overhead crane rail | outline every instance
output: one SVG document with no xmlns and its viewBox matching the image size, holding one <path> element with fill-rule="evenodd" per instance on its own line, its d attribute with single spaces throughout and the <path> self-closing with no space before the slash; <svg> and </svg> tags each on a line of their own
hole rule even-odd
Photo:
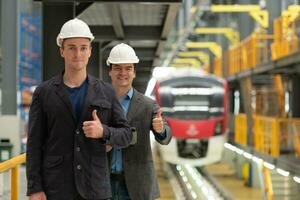
<svg viewBox="0 0 300 200">
<path fill-rule="evenodd" d="M 177 53 L 178 57 L 185 57 L 183 58 L 195 57 L 199 59 L 202 63 L 204 66 L 208 66 L 210 61 L 209 60 L 209 55 L 207 53 L 199 51 L 182 51 Z"/>
<path fill-rule="evenodd" d="M 222 55 L 222 49 L 221 47 L 218 43 L 214 42 L 189 42 L 185 43 L 185 45 L 186 48 L 195 49 L 207 48 L 217 57 L 221 57 Z"/>
<path fill-rule="evenodd" d="M 240 37 L 239 32 L 238 32 L 231 28 L 225 27 L 219 27 L 215 28 L 211 27 L 204 27 L 202 28 L 196 28 L 194 32 L 194 33 L 199 34 L 224 34 L 226 38 L 230 41 L 232 45 L 236 45 L 240 41 Z"/>
<path fill-rule="evenodd" d="M 253 17 L 262 27 L 267 28 L 268 28 L 269 24 L 269 16 L 268 11 L 264 10 L 263 11 L 259 5 L 212 5 L 211 8 L 211 12 L 219 12 L 217 13 L 224 12 L 248 12 L 252 18 Z"/>
</svg>

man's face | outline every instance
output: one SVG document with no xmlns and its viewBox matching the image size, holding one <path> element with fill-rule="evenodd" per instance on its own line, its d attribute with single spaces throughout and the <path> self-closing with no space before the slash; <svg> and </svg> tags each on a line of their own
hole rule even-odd
<svg viewBox="0 0 300 200">
<path fill-rule="evenodd" d="M 131 87 L 132 85 L 133 80 L 135 77 L 136 76 L 133 64 L 112 64 L 111 68 L 109 72 L 109 76 L 110 76 L 112 81 L 112 85 L 115 87 Z"/>
<path fill-rule="evenodd" d="M 60 49 L 61 56 L 64 58 L 65 62 L 65 66 L 68 70 L 72 70 L 76 71 L 85 70 L 88 63 L 89 58 L 91 55 L 91 47 L 90 40 L 86 38 L 71 38 L 64 40 L 61 48 Z"/>
</svg>

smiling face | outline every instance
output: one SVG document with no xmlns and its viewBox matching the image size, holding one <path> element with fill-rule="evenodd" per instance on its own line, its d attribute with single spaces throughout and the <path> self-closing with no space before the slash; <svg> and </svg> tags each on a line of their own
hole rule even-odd
<svg viewBox="0 0 300 200">
<path fill-rule="evenodd" d="M 89 59 L 91 55 L 91 43 L 89 39 L 85 38 L 70 38 L 65 40 L 64 40 L 61 48 L 60 49 L 61 56 L 64 58 L 65 62 L 65 70 L 76 71 L 86 70 L 86 67 L 88 63 Z"/>
<path fill-rule="evenodd" d="M 133 64 L 112 64 L 110 68 L 109 75 L 110 76 L 112 81 L 112 85 L 116 88 L 120 88 L 121 87 L 130 89 L 132 86 L 132 84 L 133 80 L 136 76 Z"/>
</svg>

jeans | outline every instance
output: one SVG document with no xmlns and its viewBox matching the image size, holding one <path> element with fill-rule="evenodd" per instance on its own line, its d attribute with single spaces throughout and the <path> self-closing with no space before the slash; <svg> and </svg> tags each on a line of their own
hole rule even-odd
<svg viewBox="0 0 300 200">
<path fill-rule="evenodd" d="M 112 198 L 112 200 L 130 200 L 129 194 L 126 186 L 125 180 L 115 180 L 111 179 Z"/>
</svg>

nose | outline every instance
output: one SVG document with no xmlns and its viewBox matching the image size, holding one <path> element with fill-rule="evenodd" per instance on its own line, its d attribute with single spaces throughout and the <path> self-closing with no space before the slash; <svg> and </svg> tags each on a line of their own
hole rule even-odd
<svg viewBox="0 0 300 200">
<path fill-rule="evenodd" d="M 74 52 L 74 53 L 76 57 L 80 57 L 81 53 L 80 49 L 78 48 L 76 48 Z"/>
<path fill-rule="evenodd" d="M 122 68 L 121 68 L 119 72 L 121 75 L 125 75 L 126 73 L 126 69 Z"/>
</svg>

